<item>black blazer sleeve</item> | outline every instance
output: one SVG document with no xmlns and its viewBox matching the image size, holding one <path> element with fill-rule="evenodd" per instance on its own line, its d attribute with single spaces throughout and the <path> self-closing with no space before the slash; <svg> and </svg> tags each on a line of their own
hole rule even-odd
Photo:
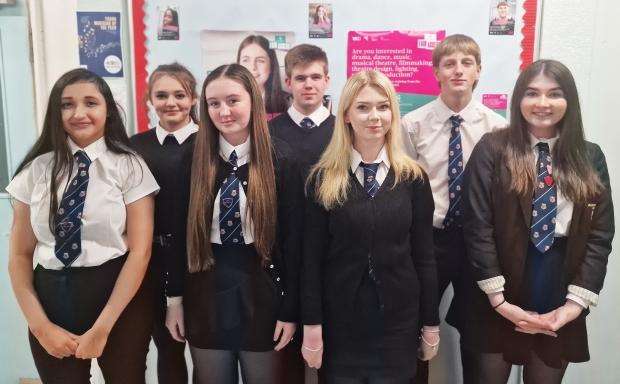
<svg viewBox="0 0 620 384">
<path fill-rule="evenodd" d="M 329 213 L 316 200 L 314 191 L 317 180 L 316 178 L 309 183 L 306 189 L 306 195 L 304 207 L 304 225 L 303 248 L 302 277 L 302 296 L 301 300 L 302 304 L 302 323 L 306 325 L 313 325 L 322 324 L 322 271 L 323 259 L 327 252 L 329 240 L 329 233 L 328 229 L 329 217 Z"/>
<path fill-rule="evenodd" d="M 187 151 L 183 153 L 180 169 L 178 175 L 178 194 L 174 200 L 176 204 L 175 208 L 181 212 L 175 217 L 179 218 L 179 222 L 175 224 L 176 231 L 175 235 L 174 247 L 165 248 L 174 254 L 167 254 L 164 260 L 164 265 L 166 276 L 166 288 L 165 292 L 167 297 L 183 296 L 183 291 L 185 274 L 187 271 L 187 222 L 191 180 L 191 165 L 193 150 L 193 144 Z"/>
<path fill-rule="evenodd" d="M 502 275 L 502 271 L 497 254 L 494 231 L 492 197 L 491 188 L 492 182 L 497 178 L 494 174 L 495 163 L 493 146 L 490 134 L 486 133 L 481 139 L 473 150 L 465 170 L 463 199 L 464 207 L 463 231 L 469 260 L 472 266 L 474 280 L 479 281 Z"/>
<path fill-rule="evenodd" d="M 421 291 L 420 296 L 421 318 L 424 325 L 439 325 L 438 302 L 438 288 L 436 262 L 434 254 L 433 237 L 433 224 L 434 202 L 430 186 L 427 175 L 424 172 L 423 179 L 418 179 L 413 182 L 412 208 L 413 206 L 411 233 L 410 237 L 413 263 L 417 272 L 420 283 Z"/>
<path fill-rule="evenodd" d="M 299 283 L 301 264 L 301 240 L 303 228 L 303 190 L 299 166 L 289 147 L 281 141 L 277 141 L 276 150 L 277 174 L 278 182 L 277 186 L 278 200 L 278 224 L 277 239 L 279 250 L 281 256 L 278 268 L 282 268 L 285 275 L 284 284 L 284 296 L 278 314 L 278 320 L 289 322 L 297 322 L 299 318 Z"/>
<path fill-rule="evenodd" d="M 599 146 L 595 144 L 588 143 L 590 157 L 593 161 L 593 165 L 604 187 L 597 201 L 587 204 L 584 215 L 591 215 L 591 224 L 589 233 L 587 237 L 585 254 L 583 259 L 571 284 L 581 287 L 598 294 L 602 288 L 606 272 L 608 257 L 611 251 L 615 228 L 614 223 L 614 212 L 608 171 L 605 158 L 603 153 Z"/>
</svg>

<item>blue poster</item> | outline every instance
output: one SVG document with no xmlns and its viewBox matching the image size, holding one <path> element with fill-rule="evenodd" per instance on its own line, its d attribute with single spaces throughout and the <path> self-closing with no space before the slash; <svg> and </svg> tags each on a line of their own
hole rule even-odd
<svg viewBox="0 0 620 384">
<path fill-rule="evenodd" d="M 123 70 L 120 27 L 120 12 L 77 12 L 77 16 L 79 43 L 79 60 L 81 66 L 103 77 L 123 77 Z"/>
</svg>

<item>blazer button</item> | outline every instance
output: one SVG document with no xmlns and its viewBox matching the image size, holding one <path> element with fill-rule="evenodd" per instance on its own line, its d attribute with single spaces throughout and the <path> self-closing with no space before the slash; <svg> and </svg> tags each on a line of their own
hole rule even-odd
<svg viewBox="0 0 620 384">
<path fill-rule="evenodd" d="M 232 169 L 236 171 L 238 168 L 236 167 L 232 167 L 234 168 Z"/>
<path fill-rule="evenodd" d="M 279 282 L 280 281 L 280 277 L 277 277 L 276 280 L 277 281 Z"/>
<path fill-rule="evenodd" d="M 242 183 L 243 185 L 247 185 L 247 181 L 243 181 Z"/>
<path fill-rule="evenodd" d="M 269 267 L 271 269 L 273 269 L 274 268 L 274 264 L 270 264 Z"/>
</svg>

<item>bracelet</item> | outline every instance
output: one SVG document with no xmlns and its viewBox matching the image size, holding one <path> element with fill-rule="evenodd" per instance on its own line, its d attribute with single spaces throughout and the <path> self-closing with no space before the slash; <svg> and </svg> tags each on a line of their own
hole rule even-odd
<svg viewBox="0 0 620 384">
<path fill-rule="evenodd" d="M 436 349 L 439 344 L 440 340 L 440 337 L 438 340 L 435 344 L 432 344 L 427 341 L 424 337 L 425 336 L 421 336 L 421 340 L 426 344 L 433 349 Z"/>
<path fill-rule="evenodd" d="M 317 352 L 322 350 L 323 348 L 323 346 L 319 347 L 320 348 L 315 349 L 308 347 L 307 346 L 302 344 L 302 348 L 311 352 Z"/>
<path fill-rule="evenodd" d="M 492 307 L 493 309 L 494 310 L 498 308 L 500 306 L 506 302 L 505 297 L 500 303 Z"/>
</svg>

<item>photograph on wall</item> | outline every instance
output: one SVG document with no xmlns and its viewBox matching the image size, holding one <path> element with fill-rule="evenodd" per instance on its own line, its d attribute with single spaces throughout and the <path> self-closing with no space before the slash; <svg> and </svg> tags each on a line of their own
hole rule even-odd
<svg viewBox="0 0 620 384">
<path fill-rule="evenodd" d="M 514 35 L 515 21 L 514 17 L 516 12 L 516 1 L 514 0 L 505 1 L 499 0 L 492 0 L 490 4 L 489 31 L 489 35 Z"/>
<path fill-rule="evenodd" d="M 333 38 L 333 13 L 331 3 L 311 3 L 308 5 L 309 19 L 309 38 Z"/>
<path fill-rule="evenodd" d="M 179 9 L 177 6 L 169 5 L 164 7 L 160 7 L 158 12 L 159 16 L 158 40 L 179 40 L 180 33 L 179 28 Z"/>
<path fill-rule="evenodd" d="M 284 57 L 286 53 L 294 44 L 294 32 L 258 31 L 222 31 L 202 30 L 200 36 L 202 63 L 203 70 L 206 75 L 219 66 L 224 64 L 235 63 L 241 64 L 249 70 L 256 80 L 262 92 L 268 117 L 270 119 L 287 110 L 289 102 L 289 95 L 285 88 Z"/>
<path fill-rule="evenodd" d="M 121 37 L 120 30 L 121 24 L 119 12 L 77 12 L 78 39 L 79 41 L 79 61 L 81 66 L 103 77 L 123 77 L 123 71 Z"/>
<path fill-rule="evenodd" d="M 350 31 L 348 35 L 347 60 L 347 78 L 362 70 L 373 69 L 381 71 L 392 81 L 400 98 L 401 114 L 404 114 L 425 104 L 435 98 L 439 93 L 439 87 L 433 73 L 432 60 L 432 49 L 445 38 L 445 30 L 437 30 L 435 31 L 394 31 L 372 32 Z"/>
</svg>

